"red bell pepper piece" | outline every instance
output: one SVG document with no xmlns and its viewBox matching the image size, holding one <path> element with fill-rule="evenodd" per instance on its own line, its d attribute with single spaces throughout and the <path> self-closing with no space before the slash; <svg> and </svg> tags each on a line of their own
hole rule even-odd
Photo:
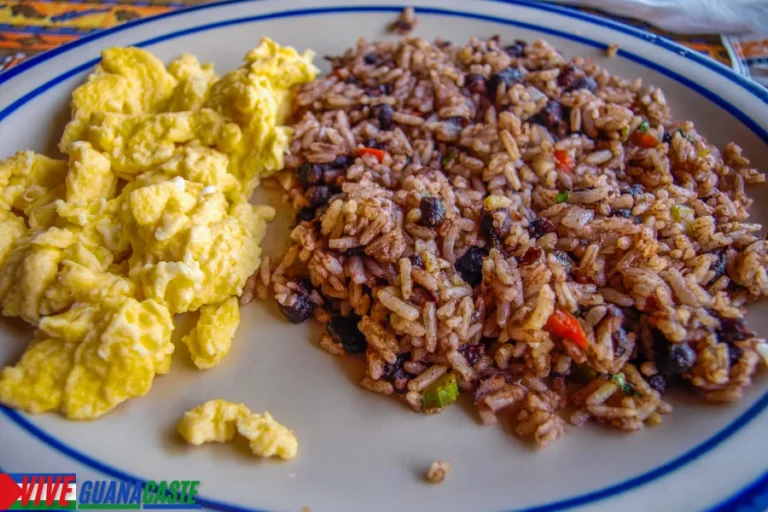
<svg viewBox="0 0 768 512">
<path fill-rule="evenodd" d="M 556 308 L 548 320 L 545 326 L 545 330 L 549 332 L 570 340 L 577 344 L 582 348 L 586 349 L 589 344 L 588 340 L 581 326 L 576 318 L 571 314 Z"/>
<path fill-rule="evenodd" d="M 574 167 L 575 163 L 569 154 L 567 150 L 555 150 L 554 155 L 556 162 L 556 169 L 566 172 L 570 172 Z"/>
<path fill-rule="evenodd" d="M 630 138 L 631 142 L 637 146 L 643 148 L 653 148 L 659 145 L 658 139 L 652 134 L 647 132 L 636 131 L 632 133 Z"/>
<path fill-rule="evenodd" d="M 365 155 L 372 155 L 376 157 L 381 164 L 387 154 L 387 152 L 379 149 L 373 148 L 364 147 L 362 148 L 358 148 L 355 150 L 356 154 L 360 156 Z"/>
</svg>

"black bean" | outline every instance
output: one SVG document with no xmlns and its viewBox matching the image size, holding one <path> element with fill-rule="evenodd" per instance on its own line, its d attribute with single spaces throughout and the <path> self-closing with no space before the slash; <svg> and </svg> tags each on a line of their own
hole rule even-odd
<svg viewBox="0 0 768 512">
<path fill-rule="evenodd" d="M 534 116 L 531 119 L 532 122 L 542 125 L 546 128 L 553 134 L 560 138 L 564 137 L 568 130 L 568 126 L 563 119 L 564 112 L 561 103 L 556 100 L 550 100 L 544 108 Z"/>
<path fill-rule="evenodd" d="M 510 56 L 515 58 L 519 58 L 524 57 L 527 44 L 526 41 L 518 40 L 513 44 L 505 47 L 504 49 L 506 53 Z"/>
<path fill-rule="evenodd" d="M 625 218 L 623 219 L 628 219 L 632 217 L 632 213 L 631 209 L 622 208 L 613 210 L 611 216 L 616 217 Z"/>
<path fill-rule="evenodd" d="M 297 281 L 296 284 L 297 286 L 296 293 L 301 294 L 308 296 L 312 292 L 313 288 L 312 281 L 308 278 L 304 278 Z"/>
<path fill-rule="evenodd" d="M 309 222 L 313 220 L 315 216 L 315 209 L 308 207 L 304 207 L 297 212 L 296 218 L 296 222 L 299 223 L 305 221 Z"/>
<path fill-rule="evenodd" d="M 404 370 L 404 364 L 410 357 L 410 353 L 403 354 L 399 354 L 395 363 L 385 363 L 383 368 L 382 379 L 393 382 L 403 379 L 409 379 L 413 377 L 413 375 Z"/>
<path fill-rule="evenodd" d="M 562 67 L 558 76 L 557 81 L 559 86 L 566 90 L 573 85 L 577 81 L 577 77 L 574 66 L 571 64 L 567 64 Z"/>
<path fill-rule="evenodd" d="M 410 260 L 413 267 L 423 267 L 423 261 L 421 257 L 416 253 L 412 253 L 412 254 L 408 256 L 409 260 Z"/>
<path fill-rule="evenodd" d="M 302 163 L 296 170 L 297 177 L 304 186 L 310 186 L 322 181 L 323 175 L 323 169 L 319 164 L 306 163 Z"/>
<path fill-rule="evenodd" d="M 326 331 L 332 337 L 334 341 L 341 344 L 347 353 L 361 353 L 365 351 L 367 346 L 367 342 L 365 337 L 358 328 L 358 324 L 361 319 L 359 316 L 353 314 L 347 317 L 337 316 L 332 318 L 326 325 Z"/>
<path fill-rule="evenodd" d="M 483 258 L 487 256 L 487 252 L 481 247 L 473 246 L 468 249 L 466 253 L 456 261 L 455 266 L 457 271 L 465 281 L 473 287 L 479 285 L 482 281 L 482 264 Z"/>
<path fill-rule="evenodd" d="M 394 110 L 389 104 L 384 103 L 374 106 L 371 111 L 373 116 L 379 121 L 379 125 L 382 130 L 388 130 L 392 128 L 393 124 L 392 115 L 393 117 Z"/>
<path fill-rule="evenodd" d="M 364 146 L 368 148 L 379 149 L 380 149 L 380 146 L 375 139 L 369 139 L 364 142 Z"/>
<path fill-rule="evenodd" d="M 512 225 L 512 220 L 509 212 L 505 209 L 497 209 L 490 212 L 484 212 L 481 218 L 480 231 L 491 243 L 496 244 L 503 241 L 510 232 Z"/>
<path fill-rule="evenodd" d="M 732 366 L 736 364 L 740 358 L 743 352 L 741 348 L 735 345 L 728 345 L 728 349 L 730 365 Z"/>
<path fill-rule="evenodd" d="M 336 158 L 332 164 L 333 169 L 345 169 L 354 163 L 354 159 L 352 157 L 345 155 L 341 155 Z"/>
<path fill-rule="evenodd" d="M 532 221 L 528 229 L 531 236 L 535 237 L 537 239 L 545 235 L 556 231 L 556 228 L 554 224 L 548 220 L 544 218 L 538 218 Z"/>
<path fill-rule="evenodd" d="M 673 375 L 678 375 L 691 369 L 694 365 L 696 361 L 696 352 L 688 345 L 683 343 L 681 344 L 673 344 L 669 345 L 659 354 L 657 354 L 657 359 L 656 363 L 659 370 L 664 374 L 668 376 Z"/>
<path fill-rule="evenodd" d="M 311 302 L 306 294 L 300 294 L 302 293 L 296 295 L 296 300 L 293 306 L 289 306 L 279 305 L 279 309 L 288 321 L 294 324 L 298 324 L 303 322 L 312 316 L 315 304 Z"/>
<path fill-rule="evenodd" d="M 365 55 L 364 60 L 365 64 L 372 65 L 377 65 L 380 61 L 381 60 L 377 55 L 373 53 L 368 53 L 370 54 Z"/>
<path fill-rule="evenodd" d="M 667 383 L 667 379 L 661 374 L 656 374 L 648 378 L 648 383 L 650 386 L 661 394 L 663 394 L 665 391 Z"/>
<path fill-rule="evenodd" d="M 711 283 L 715 281 L 726 273 L 727 259 L 727 251 L 721 251 L 716 262 L 711 266 L 711 269 L 714 273 L 714 275 L 710 282 Z"/>
<path fill-rule="evenodd" d="M 637 184 L 630 186 L 627 190 L 627 194 L 628 192 L 631 196 L 635 197 L 644 193 L 645 191 L 643 185 L 639 184 Z"/>
<path fill-rule="evenodd" d="M 476 344 L 465 344 L 460 347 L 459 350 L 464 356 L 471 367 L 485 354 L 486 347 L 481 343 Z"/>
<path fill-rule="evenodd" d="M 555 257 L 564 267 L 566 273 L 570 273 L 573 265 L 573 263 L 569 257 L 566 253 L 560 250 L 553 250 L 552 253 Z"/>
<path fill-rule="evenodd" d="M 349 84 L 356 85 L 358 82 L 357 78 L 354 75 L 350 74 L 347 79 L 346 82 Z"/>
<path fill-rule="evenodd" d="M 493 75 L 487 83 L 487 89 L 488 95 L 491 101 L 495 101 L 498 88 L 502 84 L 504 84 L 508 90 L 513 85 L 523 81 L 523 75 L 521 71 L 514 67 L 509 67 Z"/>
<path fill-rule="evenodd" d="M 429 227 L 437 227 L 444 221 L 446 212 L 442 203 L 439 198 L 432 196 L 424 196 L 420 201 L 419 208 L 421 212 L 421 217 L 418 224 Z"/>
<path fill-rule="evenodd" d="M 465 78 L 465 85 L 471 93 L 482 94 L 486 94 L 487 89 L 486 84 L 486 80 L 484 76 L 479 74 L 468 74 Z"/>
<path fill-rule="evenodd" d="M 638 225 L 643 223 L 643 220 L 641 216 L 640 216 L 637 215 L 633 217 L 633 224 Z"/>
<path fill-rule="evenodd" d="M 665 131 L 665 132 L 662 138 L 662 142 L 667 144 L 671 143 L 671 142 L 673 135 L 674 132 Z"/>
<path fill-rule="evenodd" d="M 731 345 L 736 342 L 751 338 L 756 334 L 747 327 L 745 321 L 741 318 L 725 318 L 721 317 L 720 320 L 721 326 L 717 333 L 719 341 L 727 343 Z"/>
<path fill-rule="evenodd" d="M 583 76 L 575 80 L 565 91 L 569 92 L 581 89 L 585 89 L 593 93 L 597 90 L 598 86 L 595 80 L 591 77 L 587 76 Z"/>
<path fill-rule="evenodd" d="M 308 202 L 310 208 L 315 209 L 328 203 L 331 196 L 331 192 L 330 187 L 323 185 L 314 186 L 307 189 L 304 195 Z"/>
</svg>

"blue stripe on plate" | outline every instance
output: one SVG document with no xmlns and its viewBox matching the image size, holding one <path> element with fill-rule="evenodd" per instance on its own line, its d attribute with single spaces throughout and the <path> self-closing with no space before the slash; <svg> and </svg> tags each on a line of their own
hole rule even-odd
<svg viewBox="0 0 768 512">
<path fill-rule="evenodd" d="M 623 493 L 666 475 L 703 455 L 725 440 L 757 416 L 768 404 L 768 392 L 733 422 L 706 441 L 677 458 L 659 467 L 615 485 L 568 499 L 528 508 L 517 512 L 547 512 L 580 506 Z M 639 38 L 679 54 L 723 76 L 761 99 L 768 98 L 768 91 L 712 60 L 690 51 L 671 41 L 641 31 L 625 25 L 562 7 L 532 3 L 526 0 L 487 0 L 520 5 L 576 18 Z M 359 6 L 297 10 L 223 21 L 183 30 L 141 42 L 137 46 L 146 46 L 186 35 L 231 25 L 280 18 L 346 12 L 398 12 L 403 6 Z M 28 69 L 71 49 L 121 30 L 162 18 L 179 15 L 192 11 L 239 3 L 248 0 L 230 0 L 216 4 L 195 6 L 155 17 L 142 19 L 87 36 L 29 60 L 0 75 L 0 84 Z M 26 431 L 53 448 L 92 468 L 118 479 L 143 481 L 70 448 L 29 421 L 16 411 L 0 406 L 0 411 Z M 768 133 L 747 115 L 715 94 L 683 76 L 653 62 L 625 50 L 620 50 L 620 55 L 664 74 L 697 92 L 733 115 L 768 144 Z M 421 8 L 419 13 L 478 19 L 512 25 L 562 37 L 595 47 L 606 47 L 605 43 L 533 24 L 489 16 L 434 8 Z M 0 113 L 0 121 L 35 97 L 59 83 L 92 67 L 99 59 L 94 59 L 62 74 L 34 90 L 10 105 Z M 201 497 L 197 500 L 205 507 L 244 512 L 253 510 Z"/>
<path fill-rule="evenodd" d="M 738 494 L 723 502 L 709 510 L 709 512 L 765 512 L 768 508 L 768 471 L 763 476 L 751 484 Z"/>
</svg>

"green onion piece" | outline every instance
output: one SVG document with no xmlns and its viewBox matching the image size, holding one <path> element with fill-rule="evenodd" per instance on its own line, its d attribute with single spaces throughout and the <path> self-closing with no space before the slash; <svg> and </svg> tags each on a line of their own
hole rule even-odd
<svg viewBox="0 0 768 512">
<path fill-rule="evenodd" d="M 687 140 L 692 143 L 695 143 L 695 141 L 692 136 L 688 134 L 681 129 L 678 129 L 677 132 L 678 133 Z"/>
<path fill-rule="evenodd" d="M 634 390 L 630 384 L 626 382 L 626 379 L 623 373 L 619 373 L 611 375 L 611 379 L 618 384 L 624 394 L 629 396 L 635 394 Z"/>
<path fill-rule="evenodd" d="M 639 132 L 644 133 L 648 132 L 650 128 L 649 123 L 645 120 L 643 120 L 640 124 L 637 129 Z"/>
<path fill-rule="evenodd" d="M 459 391 L 456 379 L 455 374 L 451 373 L 446 373 L 424 390 L 422 396 L 424 409 L 435 408 L 442 409 L 457 399 L 459 395 Z"/>
<path fill-rule="evenodd" d="M 630 129 L 629 125 L 622 127 L 622 129 L 620 135 L 621 135 L 621 139 L 622 141 L 626 141 L 629 135 L 629 129 Z"/>
<path fill-rule="evenodd" d="M 690 222 L 694 220 L 695 216 L 694 210 L 686 206 L 680 205 L 673 205 L 670 210 L 671 215 L 674 221 L 679 222 Z"/>
<path fill-rule="evenodd" d="M 701 148 L 703 149 L 698 150 L 697 154 L 701 157 L 705 157 L 709 156 L 710 152 L 710 149 L 706 148 Z"/>
<path fill-rule="evenodd" d="M 443 156 L 441 162 L 444 166 L 449 164 L 458 157 L 458 153 L 455 147 L 451 146 L 448 150 L 447 154 Z"/>
<path fill-rule="evenodd" d="M 557 194 L 556 199 L 556 203 L 559 204 L 565 202 L 567 202 L 569 198 L 569 194 L 568 191 L 564 191 Z"/>
</svg>

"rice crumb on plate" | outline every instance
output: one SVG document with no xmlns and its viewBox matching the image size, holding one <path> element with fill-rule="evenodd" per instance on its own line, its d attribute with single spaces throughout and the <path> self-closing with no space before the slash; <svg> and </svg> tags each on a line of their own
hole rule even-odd
<svg viewBox="0 0 768 512">
<path fill-rule="evenodd" d="M 408 35 L 415 27 L 418 21 L 415 15 L 414 8 L 412 7 L 406 7 L 401 12 L 397 20 L 389 26 L 389 31 L 403 35 Z"/>
<path fill-rule="evenodd" d="M 430 466 L 426 474 L 426 477 L 429 483 L 434 484 L 439 484 L 443 482 L 447 476 L 451 469 L 451 463 L 447 461 L 434 461 Z"/>
</svg>

